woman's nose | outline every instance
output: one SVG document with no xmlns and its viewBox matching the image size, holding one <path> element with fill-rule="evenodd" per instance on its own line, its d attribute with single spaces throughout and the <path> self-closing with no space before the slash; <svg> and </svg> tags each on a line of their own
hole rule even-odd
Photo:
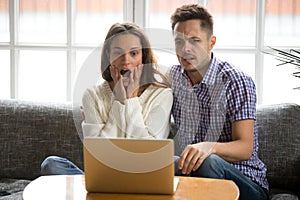
<svg viewBox="0 0 300 200">
<path fill-rule="evenodd" d="M 120 57 L 122 57 L 122 61 L 125 62 L 129 62 L 130 60 L 130 54 L 129 53 L 125 53 Z"/>
</svg>

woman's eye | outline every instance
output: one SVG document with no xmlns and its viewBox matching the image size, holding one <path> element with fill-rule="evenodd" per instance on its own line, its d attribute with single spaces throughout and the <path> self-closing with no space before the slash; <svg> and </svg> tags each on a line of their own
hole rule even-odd
<svg viewBox="0 0 300 200">
<path fill-rule="evenodd" d="M 138 51 L 131 51 L 131 55 L 134 56 L 138 55 Z"/>
</svg>

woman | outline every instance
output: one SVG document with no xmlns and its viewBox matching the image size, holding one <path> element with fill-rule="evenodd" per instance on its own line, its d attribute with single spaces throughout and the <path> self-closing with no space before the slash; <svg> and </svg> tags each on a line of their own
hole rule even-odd
<svg viewBox="0 0 300 200">
<path fill-rule="evenodd" d="M 148 39 L 143 31 L 137 25 L 130 23 L 116 24 L 112 25 L 107 35 L 102 49 L 101 58 L 101 68 L 102 76 L 105 81 L 100 85 L 86 91 L 83 97 L 83 109 L 85 118 L 82 124 L 84 137 L 137 138 L 157 139 L 167 138 L 169 131 L 170 113 L 173 101 L 172 91 L 168 86 L 165 78 L 156 70 L 157 64 Z M 81 174 L 84 172 L 67 159 L 54 156 L 50 156 L 44 160 L 41 166 L 41 175 L 60 174 Z M 162 81 L 157 81 L 156 77 L 159 77 Z"/>
<path fill-rule="evenodd" d="M 101 66 L 102 76 L 105 81 L 103 84 L 91 90 L 86 91 L 83 98 L 83 108 L 85 115 L 85 120 L 82 125 L 83 131 L 85 137 L 95 136 L 106 137 L 145 138 L 167 138 L 169 131 L 169 125 L 170 111 L 172 104 L 172 93 L 165 83 L 156 81 L 155 74 L 160 75 L 156 69 L 156 62 L 149 41 L 146 36 L 140 28 L 134 24 L 128 23 L 122 24 L 114 24 L 109 31 L 107 35 L 102 49 L 101 62 Z"/>
</svg>

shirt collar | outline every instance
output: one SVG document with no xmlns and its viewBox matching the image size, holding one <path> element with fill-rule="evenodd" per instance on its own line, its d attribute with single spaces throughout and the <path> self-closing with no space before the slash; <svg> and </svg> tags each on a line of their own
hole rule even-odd
<svg viewBox="0 0 300 200">
<path fill-rule="evenodd" d="M 217 64 L 217 60 L 213 53 L 211 55 L 211 59 L 210 64 L 207 71 L 204 76 L 202 82 L 203 83 L 207 85 L 213 85 L 215 82 L 217 74 L 218 69 Z"/>
</svg>

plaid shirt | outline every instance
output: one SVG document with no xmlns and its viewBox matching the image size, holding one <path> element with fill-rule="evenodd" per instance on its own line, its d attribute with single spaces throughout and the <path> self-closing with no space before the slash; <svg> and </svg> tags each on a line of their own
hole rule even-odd
<svg viewBox="0 0 300 200">
<path fill-rule="evenodd" d="M 202 81 L 198 84 L 192 85 L 188 76 L 180 65 L 172 66 L 170 73 L 172 80 L 172 87 L 174 96 L 174 100 L 172 112 L 176 126 L 178 131 L 176 136 L 178 140 L 182 152 L 186 145 L 205 141 L 212 141 L 225 142 L 232 141 L 232 123 L 237 120 L 251 119 L 256 119 L 256 91 L 254 82 L 250 77 L 238 69 L 228 63 L 219 60 L 212 54 L 211 63 Z M 256 124 L 255 120 L 254 129 L 254 147 L 252 155 L 249 160 L 232 163 L 232 165 L 241 171 L 245 175 L 258 184 L 267 189 L 268 189 L 268 183 L 266 177 L 266 167 L 258 157 L 258 137 Z"/>
</svg>

